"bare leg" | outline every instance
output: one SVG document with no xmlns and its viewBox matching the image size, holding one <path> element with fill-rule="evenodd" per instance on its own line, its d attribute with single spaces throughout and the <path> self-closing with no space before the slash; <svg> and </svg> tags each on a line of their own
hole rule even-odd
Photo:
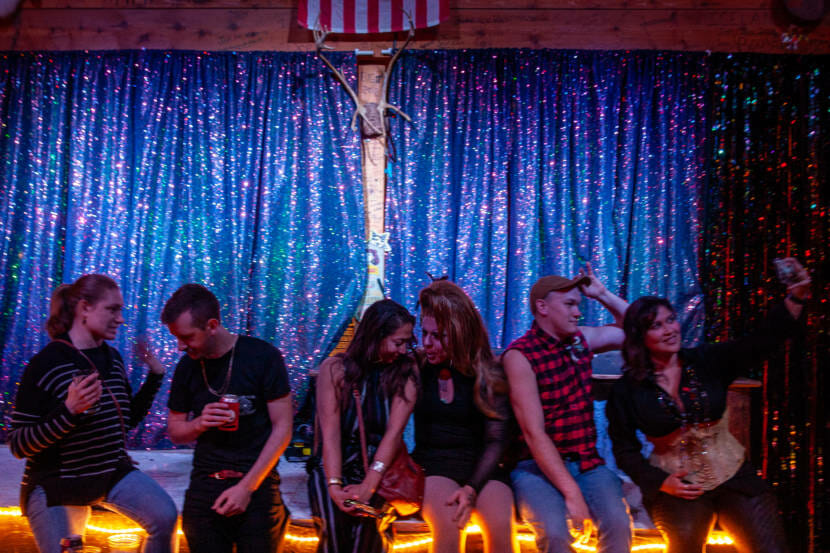
<svg viewBox="0 0 830 553">
<path fill-rule="evenodd" d="M 512 553 L 514 549 L 514 531 L 513 524 L 515 513 L 513 495 L 509 486 L 497 480 L 490 480 L 483 487 L 477 499 L 473 519 L 482 529 L 484 553 Z"/>
<path fill-rule="evenodd" d="M 422 513 L 431 530 L 433 540 L 430 549 L 430 553 L 457 553 L 461 550 L 460 545 L 460 538 L 461 532 L 453 518 L 456 509 L 455 505 L 447 505 L 447 499 L 460 488 L 454 480 L 441 476 L 428 476 L 425 481 L 425 489 Z"/>
</svg>

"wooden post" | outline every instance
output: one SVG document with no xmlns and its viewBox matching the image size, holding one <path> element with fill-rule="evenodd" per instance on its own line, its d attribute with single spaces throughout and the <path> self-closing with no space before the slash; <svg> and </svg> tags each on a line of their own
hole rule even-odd
<svg viewBox="0 0 830 553">
<path fill-rule="evenodd" d="M 367 245 L 372 236 L 383 236 L 385 224 L 386 145 L 382 137 L 362 140 L 362 169 L 366 235 Z M 382 83 L 386 66 L 382 61 L 373 61 L 358 64 L 358 95 L 361 101 L 379 103 Z M 375 253 L 381 256 L 378 263 L 372 263 L 372 251 L 367 256 L 366 292 L 359 310 L 360 314 L 375 301 L 383 298 L 383 291 L 380 285 L 384 280 L 383 248 L 375 248 Z M 352 320 L 331 355 L 344 352 L 353 337 L 356 322 Z"/>
<path fill-rule="evenodd" d="M 367 241 L 372 231 L 379 233 L 384 233 L 385 213 L 384 203 L 385 199 L 385 193 L 386 145 L 381 137 L 362 140 L 362 157 L 363 183 L 366 219 Z M 358 95 L 363 102 L 379 103 L 383 78 L 385 70 L 385 64 L 377 62 L 359 63 L 358 86 Z"/>
</svg>

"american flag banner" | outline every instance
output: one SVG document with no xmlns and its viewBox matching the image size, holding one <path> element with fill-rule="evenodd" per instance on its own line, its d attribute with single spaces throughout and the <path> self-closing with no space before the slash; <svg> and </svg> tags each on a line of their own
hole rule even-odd
<svg viewBox="0 0 830 553">
<path fill-rule="evenodd" d="M 409 31 L 410 25 L 406 13 L 411 17 L 416 29 L 435 26 L 449 17 L 449 0 L 299 0 L 298 13 L 298 21 L 300 25 L 309 29 L 319 28 L 336 33 L 358 34 Z"/>
</svg>

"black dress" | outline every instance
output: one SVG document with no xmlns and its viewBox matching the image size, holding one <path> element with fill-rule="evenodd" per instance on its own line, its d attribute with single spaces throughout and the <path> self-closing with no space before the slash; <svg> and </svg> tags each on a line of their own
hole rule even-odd
<svg viewBox="0 0 830 553">
<path fill-rule="evenodd" d="M 424 363 L 421 368 L 421 392 L 414 411 L 416 449 L 411 456 L 424 468 L 426 476 L 442 476 L 452 479 L 460 486 L 468 484 L 479 492 L 488 480 L 497 480 L 509 484 L 509 471 L 502 461 L 509 440 L 508 401 L 506 396 L 497 397 L 497 410 L 506 417 L 502 420 L 489 418 L 478 409 L 474 397 L 474 378 L 463 375 L 448 364 L 438 365 Z M 447 404 L 440 401 L 438 375 L 443 368 L 449 370 L 453 382 L 454 394 L 453 400 Z"/>
<path fill-rule="evenodd" d="M 318 547 L 320 553 L 380 553 L 383 549 L 383 541 L 377 530 L 375 519 L 347 514 L 336 507 L 328 494 L 321 458 L 315 455 L 308 462 L 310 504 L 313 516 L 319 518 L 325 526 L 325 534 Z M 381 368 L 369 372 L 369 377 L 361 384 L 362 410 L 366 432 L 367 450 L 370 463 L 385 433 L 388 417 L 389 403 L 380 384 Z M 345 485 L 360 484 L 365 476 L 361 451 L 359 428 L 355 402 L 352 398 L 341 411 L 342 478 Z M 380 506 L 382 500 L 376 496 L 372 501 L 373 505 Z"/>
</svg>

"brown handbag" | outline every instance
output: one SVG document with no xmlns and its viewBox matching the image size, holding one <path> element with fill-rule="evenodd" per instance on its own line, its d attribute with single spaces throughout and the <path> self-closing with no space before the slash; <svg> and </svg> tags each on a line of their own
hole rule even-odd
<svg viewBox="0 0 830 553">
<path fill-rule="evenodd" d="M 409 516 L 420 510 L 423 502 L 425 482 L 424 469 L 414 461 L 409 454 L 402 439 L 398 445 L 396 457 L 388 465 L 375 492 L 395 509 L 402 516 Z M 365 472 L 369 471 L 365 429 L 362 414 L 362 399 L 359 390 L 355 387 L 352 392 L 355 400 L 360 434 L 362 458 Z"/>
</svg>

